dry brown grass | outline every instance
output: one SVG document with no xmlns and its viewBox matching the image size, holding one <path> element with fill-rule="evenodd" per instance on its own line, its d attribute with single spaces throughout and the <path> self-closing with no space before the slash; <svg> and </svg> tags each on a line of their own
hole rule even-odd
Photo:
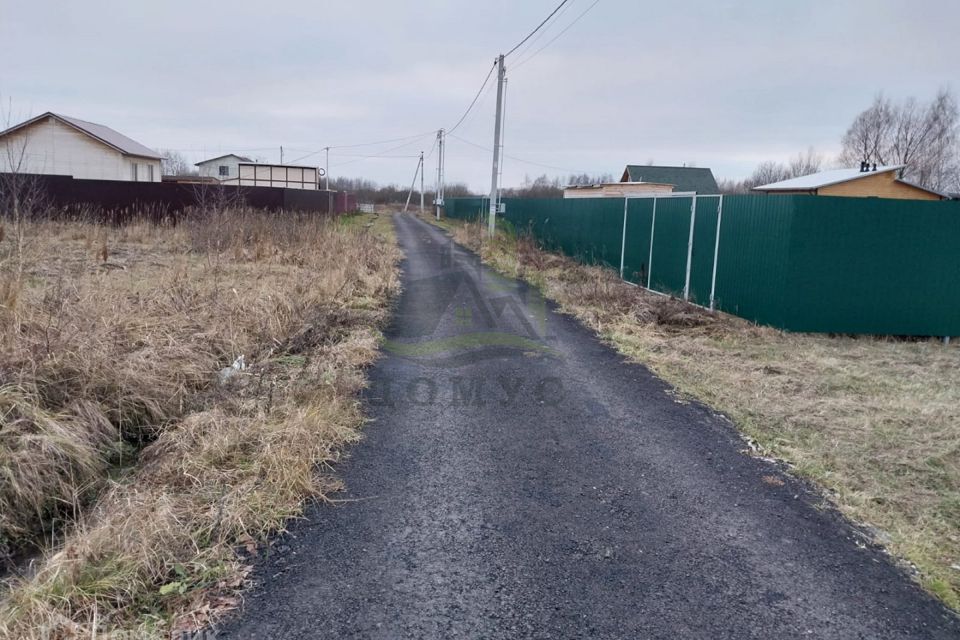
<svg viewBox="0 0 960 640">
<path fill-rule="evenodd" d="M 483 259 L 505 273 L 527 279 L 628 356 L 642 362 L 680 390 L 730 416 L 741 431 L 767 454 L 789 462 L 797 473 L 818 483 L 842 512 L 855 521 L 866 524 L 891 553 L 914 564 L 923 585 L 955 609 L 960 609 L 960 351 L 934 341 L 918 342 L 783 333 L 722 314 L 714 314 L 623 283 L 612 270 L 586 266 L 538 250 L 529 240 L 503 237 L 486 243 L 478 226 L 447 223 L 456 240 L 482 253 Z"/>
<path fill-rule="evenodd" d="M 234 593 L 244 580 L 235 547 L 254 544 L 300 511 L 305 498 L 322 496 L 336 483 L 316 468 L 336 460 L 343 445 L 357 439 L 362 418 L 356 397 L 364 382 L 363 367 L 374 358 L 388 299 L 396 291 L 398 252 L 382 221 L 375 228 L 308 217 L 286 217 L 235 211 L 169 229 L 135 224 L 116 230 L 84 224 L 34 224 L 25 229 L 23 285 L 15 286 L 13 249 L 0 243 L 0 289 L 15 289 L 0 309 L 0 542 L 10 550 L 44 549 L 30 574 L 14 579 L 0 606 L 0 637 L 75 637 L 122 628 L 157 637 L 205 624 L 235 603 Z M 243 354 L 250 366 L 221 385 L 217 373 Z"/>
</svg>

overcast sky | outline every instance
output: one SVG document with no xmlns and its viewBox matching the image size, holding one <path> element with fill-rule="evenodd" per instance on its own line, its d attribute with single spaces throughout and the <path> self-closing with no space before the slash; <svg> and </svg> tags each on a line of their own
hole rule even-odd
<svg viewBox="0 0 960 640">
<path fill-rule="evenodd" d="M 415 135 L 454 125 L 475 95 L 497 54 L 514 46 L 552 10 L 559 0 L 357 0 L 184 2 L 0 0 L 0 96 L 22 118 L 49 110 L 105 124 L 153 148 L 180 149 L 192 162 L 225 152 L 239 152 L 277 162 L 281 144 L 288 162 L 326 146 L 351 145 Z M 586 10 L 594 0 L 572 0 L 555 22 L 531 45 L 508 58 L 505 183 L 516 186 L 528 175 L 586 172 L 619 174 L 626 163 L 692 164 L 711 167 L 718 178 L 744 178 L 760 160 L 784 160 L 809 147 L 832 157 L 850 120 L 882 90 L 891 97 L 930 97 L 941 87 L 960 88 L 960 3 L 955 0 L 660 0 L 601 0 L 561 37 L 525 62 Z M 397 150 L 398 143 L 331 151 L 331 175 L 368 178 L 383 183 L 408 183 L 417 161 L 408 157 L 358 158 L 359 154 L 411 155 L 430 150 L 434 135 L 429 133 Z M 489 188 L 490 153 L 457 139 L 449 139 L 447 176 L 480 189 Z M 492 147 L 494 94 L 489 90 L 456 135 L 483 148 Z M 323 165 L 322 153 L 301 162 Z M 435 156 L 427 163 L 428 181 L 435 171 Z"/>
</svg>

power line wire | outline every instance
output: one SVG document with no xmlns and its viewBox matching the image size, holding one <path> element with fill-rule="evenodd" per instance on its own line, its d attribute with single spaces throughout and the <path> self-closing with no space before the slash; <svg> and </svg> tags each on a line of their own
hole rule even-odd
<svg viewBox="0 0 960 640">
<path fill-rule="evenodd" d="M 555 166 L 531 161 L 508 154 L 503 153 L 503 156 L 517 162 L 534 166 L 572 173 L 590 173 L 585 171 L 581 170 Z M 465 139 L 456 135 L 449 136 L 466 144 L 475 147 L 486 152 L 492 153 L 492 149 Z"/>
<path fill-rule="evenodd" d="M 473 100 L 461 118 L 453 127 L 448 129 L 447 134 L 451 133 L 456 130 L 464 121 L 477 103 L 491 77 L 496 66 L 495 62 L 489 71 L 484 81 Z"/>
<path fill-rule="evenodd" d="M 600 0 L 595 0 L 591 5 L 559 33 L 542 47 L 537 50 L 532 54 L 520 60 L 517 64 L 512 67 L 514 71 L 531 60 L 561 37 L 600 2 Z"/>
<path fill-rule="evenodd" d="M 431 135 L 436 132 L 431 131 L 409 136 L 373 142 L 348 145 L 341 145 L 325 147 L 298 158 L 291 162 L 298 162 L 323 152 L 327 150 L 355 148 L 371 146 L 378 146 L 406 140 L 416 141 L 428 135 Z"/>
<path fill-rule="evenodd" d="M 425 161 L 430 159 L 433 155 L 437 148 L 439 137 L 435 137 L 432 145 L 428 153 L 425 158 Z"/>
<path fill-rule="evenodd" d="M 435 134 L 435 129 L 418 134 L 394 139 L 376 142 L 347 145 L 330 146 L 329 149 L 338 149 L 353 148 L 369 146 L 378 146 L 382 144 L 390 144 L 390 143 L 422 138 L 426 136 Z"/>
<path fill-rule="evenodd" d="M 540 30 L 565 4 L 571 0 L 562 0 L 560 4 L 528 35 L 509 51 L 504 55 L 506 57 L 512 54 L 524 44 Z"/>
<path fill-rule="evenodd" d="M 392 152 L 401 149 L 417 142 L 425 136 L 421 135 L 419 139 L 410 141 L 392 148 L 388 149 L 376 154 L 357 156 L 345 156 L 348 157 L 354 157 L 356 159 L 334 165 L 330 168 L 344 166 L 365 160 L 381 158 L 385 159 L 392 158 L 404 158 L 419 157 L 419 155 L 413 156 L 393 156 L 387 155 Z"/>
<path fill-rule="evenodd" d="M 532 48 L 541 38 L 547 34 L 554 25 L 556 25 L 569 9 L 574 6 L 577 0 L 570 0 L 570 2 L 564 6 L 562 10 L 560 10 L 550 23 L 533 38 L 532 38 L 522 50 L 518 50 L 517 56 L 520 57 L 530 52 Z"/>
<path fill-rule="evenodd" d="M 381 154 L 371 155 L 349 154 L 338 154 L 334 157 L 357 158 L 363 159 L 376 158 L 390 158 L 394 159 L 401 158 L 419 158 L 419 154 L 411 155 L 391 155 Z"/>
</svg>

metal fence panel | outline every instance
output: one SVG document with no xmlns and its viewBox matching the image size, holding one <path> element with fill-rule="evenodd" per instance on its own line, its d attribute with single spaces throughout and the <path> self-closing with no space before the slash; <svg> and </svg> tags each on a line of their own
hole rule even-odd
<svg viewBox="0 0 960 640">
<path fill-rule="evenodd" d="M 469 198 L 453 198 L 445 200 L 444 210 L 447 217 L 453 219 L 472 221 L 480 219 L 484 204 L 488 202 L 488 199 L 477 197 Z"/>
<path fill-rule="evenodd" d="M 587 264 L 600 264 L 619 269 L 622 239 L 623 199 L 592 199 L 588 200 L 558 199 L 504 199 L 505 210 L 502 218 L 510 222 L 517 231 L 529 232 L 551 250 L 558 250 Z"/>
<path fill-rule="evenodd" d="M 650 287 L 657 291 L 673 295 L 682 296 L 686 280 L 686 268 L 693 198 L 658 198 L 653 243 L 652 259 L 650 265 Z"/>
<path fill-rule="evenodd" d="M 623 276 L 627 281 L 643 286 L 647 286 L 649 271 L 650 244 L 655 202 L 653 198 L 635 198 L 628 200 L 628 209 L 624 245 Z"/>
<path fill-rule="evenodd" d="M 699 196 L 697 200 L 691 260 L 691 273 L 689 291 L 689 301 L 704 306 L 709 306 L 710 301 L 711 286 L 713 279 L 714 256 L 716 241 L 717 226 L 721 200 L 719 196 L 715 197 Z"/>
<path fill-rule="evenodd" d="M 795 196 L 756 196 L 745 195 L 724 197 L 717 270 L 716 308 L 758 323 L 781 327 L 785 317 L 784 308 L 787 287 L 787 267 L 789 260 L 790 235 L 796 206 Z"/>
<path fill-rule="evenodd" d="M 884 199 L 855 199 L 813 196 L 798 198 L 791 242 L 789 271 L 790 305 L 782 323 L 783 328 L 796 331 L 906 335 L 960 336 L 960 202 L 906 202 Z"/>
</svg>

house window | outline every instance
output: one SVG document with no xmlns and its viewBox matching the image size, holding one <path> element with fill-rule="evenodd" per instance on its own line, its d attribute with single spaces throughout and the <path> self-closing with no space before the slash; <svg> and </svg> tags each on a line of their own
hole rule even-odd
<svg viewBox="0 0 960 640">
<path fill-rule="evenodd" d="M 228 177 L 230 173 L 228 165 L 220 165 L 219 168 L 219 176 L 222 177 Z"/>
<path fill-rule="evenodd" d="M 152 165 L 148 165 L 148 181 L 153 182 L 154 180 L 154 165 L 150 164 Z"/>
<path fill-rule="evenodd" d="M 132 181 L 137 181 L 138 179 L 138 167 L 137 163 L 133 162 L 135 163 L 131 163 L 131 168 L 132 172 L 131 177 L 132 177 Z"/>
</svg>

